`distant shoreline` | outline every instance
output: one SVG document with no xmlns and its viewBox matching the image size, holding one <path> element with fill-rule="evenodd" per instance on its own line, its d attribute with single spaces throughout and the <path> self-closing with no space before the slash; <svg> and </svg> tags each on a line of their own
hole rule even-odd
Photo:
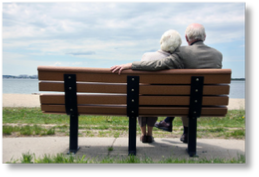
<svg viewBox="0 0 259 177">
<path fill-rule="evenodd" d="M 4 77 L 3 75 L 3 79 L 38 79 L 38 77 L 34 76 L 36 77 L 31 76 L 27 77 L 18 77 L 20 76 L 14 77 Z"/>
<path fill-rule="evenodd" d="M 231 78 L 231 80 L 241 81 L 245 81 L 245 78 Z"/>
<path fill-rule="evenodd" d="M 30 76 L 26 77 L 12 76 L 8 77 L 3 75 L 3 79 L 38 79 L 38 76 Z M 245 81 L 245 78 L 231 78 L 231 80 L 240 81 Z"/>
</svg>

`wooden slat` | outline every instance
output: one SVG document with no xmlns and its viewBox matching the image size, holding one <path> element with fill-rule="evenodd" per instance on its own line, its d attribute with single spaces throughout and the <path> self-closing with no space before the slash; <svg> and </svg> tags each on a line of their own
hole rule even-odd
<svg viewBox="0 0 259 177">
<path fill-rule="evenodd" d="M 107 74 L 111 73 L 111 72 L 110 68 L 97 68 L 77 67 L 67 67 L 47 66 L 38 66 L 38 71 L 50 72 L 54 71 L 55 72 L 65 72 L 70 73 L 74 72 L 79 73 L 96 73 Z M 231 73 L 231 69 L 170 69 L 172 70 L 168 70 L 152 71 L 152 72 L 156 72 L 156 74 L 161 75 L 167 75 L 172 73 L 177 74 L 187 75 L 195 73 L 198 74 L 211 74 L 213 75 L 218 74 L 222 74 Z M 138 74 L 145 75 L 143 74 L 149 75 L 150 73 L 151 72 L 144 71 L 139 71 L 129 69 L 123 71 L 122 74 Z"/>
<path fill-rule="evenodd" d="M 126 94 L 127 90 L 127 88 L 126 84 L 122 85 L 123 84 L 111 84 L 93 83 L 77 83 L 77 92 L 84 93 L 122 93 Z M 51 91 L 64 92 L 64 83 L 58 82 L 39 82 L 39 91 Z"/>
<path fill-rule="evenodd" d="M 190 103 L 190 97 L 188 96 L 140 96 L 139 99 L 139 105 L 181 105 L 179 106 L 185 105 L 189 105 Z M 203 106 L 218 105 L 228 105 L 228 97 L 226 96 L 219 97 L 211 96 L 204 96 L 202 100 L 202 104 Z"/>
<path fill-rule="evenodd" d="M 189 105 L 190 103 L 190 97 L 188 96 L 139 96 L 139 105 Z M 127 96 L 121 95 L 78 95 L 77 98 L 78 105 L 85 104 L 102 104 L 100 105 L 109 104 L 121 104 L 126 105 L 127 103 Z M 202 105 L 206 106 L 215 105 L 228 105 L 228 97 L 226 96 L 222 96 L 218 97 L 214 96 L 204 96 L 202 101 Z M 54 104 L 58 105 L 61 104 L 65 104 L 65 100 L 64 95 L 40 95 L 40 98 L 41 104 Z"/>
<path fill-rule="evenodd" d="M 190 95 L 190 86 L 188 85 L 142 85 L 141 84 L 139 93 L 141 94 L 154 95 Z M 229 94 L 229 89 L 230 89 L 229 85 L 204 85 L 203 90 L 203 95 L 218 95 Z"/>
<path fill-rule="evenodd" d="M 166 95 L 189 95 L 190 93 L 190 86 L 186 85 L 154 85 L 140 85 L 140 88 L 139 93 L 142 94 Z M 127 85 L 116 84 L 86 83 L 77 83 L 77 92 L 99 93 L 122 93 L 126 94 L 127 90 Z M 214 95 L 229 94 L 229 85 L 205 85 L 203 89 L 203 95 Z M 39 91 L 51 91 L 64 92 L 64 83 L 60 82 L 39 82 Z"/>
<path fill-rule="evenodd" d="M 211 75 L 207 74 L 201 75 L 197 74 L 187 75 L 169 75 L 161 77 L 160 77 L 154 73 L 155 74 L 145 75 L 137 75 L 140 76 L 140 83 L 161 84 L 190 84 L 192 75 L 193 76 L 204 76 L 204 83 L 207 84 L 230 83 L 230 75 Z M 99 74 L 93 73 L 95 74 L 74 73 L 77 74 L 77 81 L 94 82 L 116 83 L 126 83 L 127 81 L 127 75 L 105 74 Z M 39 79 L 42 80 L 51 80 L 62 81 L 64 73 L 53 72 L 49 72 L 43 73 L 39 72 Z M 136 76 L 136 74 L 131 74 L 131 76 Z M 73 73 L 66 73 L 69 74 L 75 74 Z"/>
<path fill-rule="evenodd" d="M 61 67 L 38 67 L 38 74 L 39 80 L 63 81 L 64 74 L 77 74 L 77 81 L 94 82 L 122 83 L 127 83 L 127 75 L 136 76 L 140 76 L 140 83 L 166 84 L 189 84 L 191 80 L 191 76 L 204 76 L 204 83 L 207 84 L 230 83 L 231 77 L 231 69 L 175 69 L 160 71 L 138 71 L 126 70 L 120 75 L 113 73 L 111 73 L 110 69 L 91 68 Z"/>
<path fill-rule="evenodd" d="M 189 108 L 187 107 L 172 107 L 168 108 L 152 107 L 153 108 L 147 107 L 140 107 L 139 110 L 139 116 L 187 116 L 188 114 Z M 85 106 L 78 106 L 78 111 L 80 115 L 84 114 L 93 115 L 105 115 L 126 116 L 126 106 L 114 107 L 109 106 L 111 107 Z M 227 108 L 225 107 L 203 107 L 202 109 L 201 116 L 224 116 L 227 112 Z M 43 112 L 48 113 L 60 113 L 64 114 L 65 112 L 65 106 L 63 105 L 41 105 L 41 108 Z"/>
</svg>

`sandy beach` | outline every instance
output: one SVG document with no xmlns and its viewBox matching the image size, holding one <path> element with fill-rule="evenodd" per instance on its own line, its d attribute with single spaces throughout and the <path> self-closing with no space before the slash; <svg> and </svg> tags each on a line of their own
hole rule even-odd
<svg viewBox="0 0 259 177">
<path fill-rule="evenodd" d="M 2 95 L 3 103 L 3 107 L 40 107 L 39 95 L 27 94 L 4 94 Z M 229 99 L 229 103 L 228 108 L 229 110 L 238 109 L 245 109 L 245 99 Z"/>
</svg>

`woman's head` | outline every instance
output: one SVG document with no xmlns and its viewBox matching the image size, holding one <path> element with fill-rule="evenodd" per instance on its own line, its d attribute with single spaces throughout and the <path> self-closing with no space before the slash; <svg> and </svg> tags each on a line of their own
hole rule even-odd
<svg viewBox="0 0 259 177">
<path fill-rule="evenodd" d="M 165 32 L 162 36 L 160 40 L 160 42 L 161 50 L 171 53 L 173 53 L 182 43 L 181 37 L 179 33 L 177 31 L 173 30 L 169 30 Z"/>
</svg>

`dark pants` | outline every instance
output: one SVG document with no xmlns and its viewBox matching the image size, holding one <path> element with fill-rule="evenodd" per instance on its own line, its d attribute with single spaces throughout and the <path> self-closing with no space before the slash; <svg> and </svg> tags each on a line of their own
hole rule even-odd
<svg viewBox="0 0 259 177">
<path fill-rule="evenodd" d="M 182 120 L 184 128 L 184 134 L 188 134 L 188 120 L 189 122 L 188 117 L 182 117 Z M 173 121 L 175 117 L 167 117 L 164 121 L 167 123 L 172 123 L 172 121 Z"/>
<path fill-rule="evenodd" d="M 174 119 L 176 117 L 167 117 L 164 121 L 167 123 L 171 123 Z"/>
</svg>

